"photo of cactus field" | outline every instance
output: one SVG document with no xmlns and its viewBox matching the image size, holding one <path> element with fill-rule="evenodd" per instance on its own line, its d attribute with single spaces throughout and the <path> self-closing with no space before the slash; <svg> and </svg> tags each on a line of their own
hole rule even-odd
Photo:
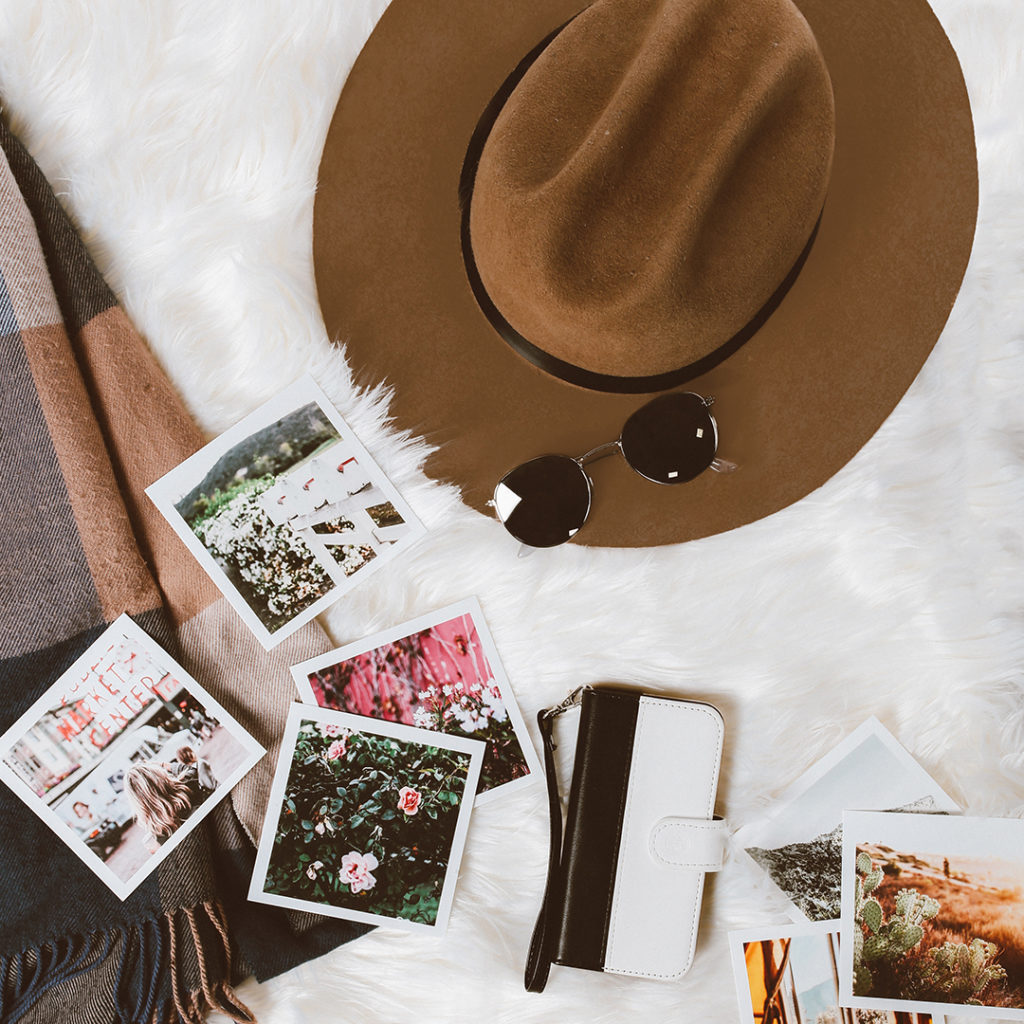
<svg viewBox="0 0 1024 1024">
<path fill-rule="evenodd" d="M 853 877 L 844 880 L 854 886 L 853 995 L 873 998 L 990 1008 L 1024 1008 L 1024 860 L 895 849 L 882 843 L 857 843 Z"/>
</svg>

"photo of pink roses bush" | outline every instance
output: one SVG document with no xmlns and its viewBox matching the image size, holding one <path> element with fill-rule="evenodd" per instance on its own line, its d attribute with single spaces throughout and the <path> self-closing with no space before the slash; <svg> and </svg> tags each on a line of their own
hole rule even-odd
<svg viewBox="0 0 1024 1024">
<path fill-rule="evenodd" d="M 328 657 L 314 659 L 315 667 L 305 672 L 303 681 L 319 706 L 479 740 L 487 743 L 479 787 L 481 794 L 530 774 L 531 767 L 510 712 L 511 695 L 506 678 L 492 666 L 472 611 L 432 623 L 386 643 L 322 664 Z"/>
<path fill-rule="evenodd" d="M 299 722 L 262 891 L 272 895 L 428 925 L 436 923 L 473 755 L 469 753 L 348 728 L 334 722 L 306 719 Z"/>
</svg>

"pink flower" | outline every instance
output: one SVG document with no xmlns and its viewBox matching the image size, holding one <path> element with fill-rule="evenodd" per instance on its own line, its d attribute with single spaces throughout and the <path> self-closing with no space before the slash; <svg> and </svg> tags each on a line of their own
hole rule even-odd
<svg viewBox="0 0 1024 1024">
<path fill-rule="evenodd" d="M 339 875 L 343 883 L 349 885 L 352 893 L 357 894 L 362 891 L 367 891 L 375 886 L 376 880 L 371 872 L 378 867 L 378 860 L 372 853 L 362 854 L 355 851 L 351 851 L 342 858 Z"/>
<path fill-rule="evenodd" d="M 347 747 L 345 739 L 342 738 L 334 741 L 327 750 L 327 758 L 332 760 L 341 758 L 345 756 Z"/>
<path fill-rule="evenodd" d="M 323 736 L 330 738 L 336 737 L 342 735 L 345 730 L 343 726 L 335 723 L 331 723 L 329 724 L 322 724 L 320 727 L 320 731 Z"/>
<path fill-rule="evenodd" d="M 398 808 L 403 811 L 406 815 L 414 815 L 418 811 L 421 798 L 421 794 L 417 791 L 409 787 L 403 787 L 399 792 Z"/>
</svg>

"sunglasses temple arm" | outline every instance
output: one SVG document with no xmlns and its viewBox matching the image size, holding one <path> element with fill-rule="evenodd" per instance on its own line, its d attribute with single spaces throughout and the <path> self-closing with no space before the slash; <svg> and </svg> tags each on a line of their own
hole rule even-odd
<svg viewBox="0 0 1024 1024">
<path fill-rule="evenodd" d="M 596 447 L 574 460 L 581 468 L 588 463 L 595 461 L 617 452 L 621 452 L 621 439 L 605 443 Z M 738 464 L 733 461 L 716 457 L 710 464 L 710 468 L 719 473 L 725 474 L 732 473 L 738 468 Z"/>
</svg>

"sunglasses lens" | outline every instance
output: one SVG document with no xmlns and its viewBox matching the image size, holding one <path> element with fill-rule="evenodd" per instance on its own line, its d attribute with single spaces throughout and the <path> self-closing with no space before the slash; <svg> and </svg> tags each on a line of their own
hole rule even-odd
<svg viewBox="0 0 1024 1024">
<path fill-rule="evenodd" d="M 536 458 L 513 469 L 500 480 L 495 490 L 494 503 L 498 517 L 512 536 L 530 547 L 544 548 L 559 545 L 571 539 L 584 523 L 589 512 L 591 498 L 590 483 L 583 469 L 573 460 L 564 456 L 550 455 Z"/>
<path fill-rule="evenodd" d="M 663 395 L 637 410 L 627 421 L 620 436 L 623 455 L 634 470 L 655 483 L 676 484 L 691 480 L 707 469 L 713 460 L 717 449 L 717 428 L 704 400 L 698 395 L 686 392 Z"/>
</svg>

